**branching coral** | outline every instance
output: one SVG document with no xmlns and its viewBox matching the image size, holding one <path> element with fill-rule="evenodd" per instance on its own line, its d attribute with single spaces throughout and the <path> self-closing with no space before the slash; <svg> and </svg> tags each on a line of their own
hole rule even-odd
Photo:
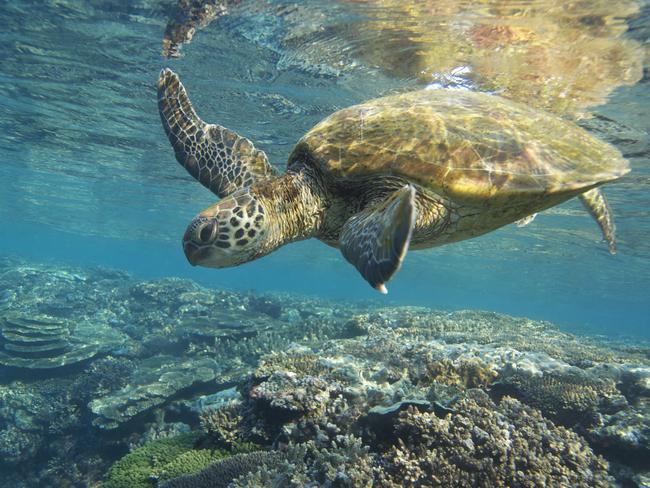
<svg viewBox="0 0 650 488">
<path fill-rule="evenodd" d="M 314 376 L 306 375 L 300 376 L 284 371 L 280 371 L 275 373 L 266 381 L 252 388 L 247 395 L 256 402 L 265 404 L 270 408 L 289 416 L 298 416 L 303 414 L 320 412 L 328 399 L 339 387 L 333 382 Z"/>
<path fill-rule="evenodd" d="M 208 409 L 201 412 L 200 417 L 201 427 L 208 436 L 211 442 L 218 446 L 231 447 L 242 439 L 243 435 L 240 426 L 243 420 L 241 404 L 231 403 L 223 406 L 217 409 Z"/>
<path fill-rule="evenodd" d="M 235 479 L 259 468 L 262 466 L 267 469 L 283 461 L 284 456 L 278 452 L 257 451 L 245 454 L 238 454 L 220 461 L 211 465 L 197 474 L 181 476 L 161 484 L 159 488 L 226 488 Z"/>
<path fill-rule="evenodd" d="M 394 427 L 398 440 L 397 444 L 387 448 L 375 470 L 375 475 L 380 487 L 395 488 L 406 485 L 417 487 L 455 487 L 478 486 L 507 487 L 563 486 L 582 487 L 604 487 L 612 485 L 607 473 L 608 462 L 594 454 L 583 439 L 565 428 L 556 426 L 543 418 L 539 412 L 511 398 L 504 398 L 498 406 L 482 396 L 477 400 L 469 398 L 460 401 L 454 406 L 456 413 L 440 418 L 434 414 L 411 409 L 401 414 Z"/>
<path fill-rule="evenodd" d="M 253 450 L 257 447 L 246 443 L 239 443 L 233 444 L 231 450 L 217 449 L 200 449 L 195 447 L 201 434 L 194 432 L 150 442 L 128 454 L 114 464 L 109 471 L 107 480 L 102 488 L 152 488 L 155 481 L 159 482 L 186 475 L 197 473 L 216 462 L 229 458 L 234 454 L 239 455 Z"/>
<path fill-rule="evenodd" d="M 519 374 L 512 375 L 493 387 L 493 391 L 499 394 L 505 393 L 515 397 L 525 403 L 541 410 L 546 416 L 563 425 L 571 426 L 577 423 L 590 424 L 600 409 L 610 413 L 626 406 L 626 400 L 616 389 L 614 384 L 610 381 L 589 378 L 584 375 L 558 374 L 549 373 L 542 376 L 526 376 Z"/>
<path fill-rule="evenodd" d="M 369 488 L 373 486 L 372 468 L 373 456 L 367 447 L 363 445 L 360 439 L 350 435 L 338 437 L 332 445 L 326 448 L 318 448 L 313 441 L 308 442 L 291 447 L 286 456 L 286 461 L 278 464 L 270 469 L 266 466 L 236 480 L 231 484 L 229 488 L 301 488 L 308 486 L 315 488 L 319 487 L 338 488 Z"/>
<path fill-rule="evenodd" d="M 133 451 L 114 463 L 110 470 L 106 481 L 102 488 L 151 488 L 153 485 L 150 478 L 155 472 L 160 470 L 166 465 L 192 449 L 197 439 L 197 434 L 191 433 L 151 442 Z"/>
<path fill-rule="evenodd" d="M 296 352 L 292 352 L 288 353 L 276 353 L 268 355 L 261 359 L 255 374 L 256 378 L 263 378 L 269 376 L 280 369 L 291 372 L 296 374 L 317 376 L 325 374 L 331 370 L 323 364 L 318 355 L 310 353 Z"/>
<path fill-rule="evenodd" d="M 180 476 L 198 473 L 212 464 L 221 460 L 228 456 L 227 452 L 220 450 L 198 449 L 188 451 L 178 456 L 168 463 L 152 471 L 149 479 L 154 479 L 159 482 L 169 480 Z"/>
<path fill-rule="evenodd" d="M 449 386 L 453 386 L 461 388 L 476 388 L 489 386 L 497 377 L 497 373 L 491 368 L 478 358 L 464 358 L 458 361 L 453 361 L 447 358 L 436 360 L 432 359 L 431 355 L 427 355 L 420 361 L 412 361 L 410 375 L 414 383 L 419 384 L 426 384 L 434 381 Z"/>
</svg>

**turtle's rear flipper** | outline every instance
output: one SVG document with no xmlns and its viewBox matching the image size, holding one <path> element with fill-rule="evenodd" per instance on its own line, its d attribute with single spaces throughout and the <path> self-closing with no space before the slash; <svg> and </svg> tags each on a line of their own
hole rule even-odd
<svg viewBox="0 0 650 488">
<path fill-rule="evenodd" d="M 603 193 L 598 188 L 594 188 L 580 195 L 580 199 L 585 207 L 597 222 L 608 245 L 609 252 L 616 255 L 616 245 L 615 238 L 616 230 L 611 211 L 608 203 Z"/>
<path fill-rule="evenodd" d="M 163 69 L 158 80 L 158 105 L 163 127 L 175 151 L 177 160 L 188 172 L 202 184 L 220 197 L 226 196 L 241 188 L 249 186 L 255 181 L 273 176 L 274 171 L 263 151 L 257 150 L 249 140 L 224 127 L 213 124 L 206 124 L 195 112 L 184 88 L 175 73 L 168 69 Z"/>
<path fill-rule="evenodd" d="M 516 221 L 515 222 L 516 226 L 518 227 L 522 227 L 526 226 L 532 222 L 536 217 L 538 213 L 534 213 Z"/>
<path fill-rule="evenodd" d="M 340 246 L 344 257 L 356 267 L 369 284 L 382 293 L 388 293 L 385 284 L 398 270 L 408 249 L 416 217 L 415 196 L 415 188 L 411 185 L 407 185 L 392 194 L 385 200 L 352 216 L 344 225 L 340 237 Z"/>
</svg>

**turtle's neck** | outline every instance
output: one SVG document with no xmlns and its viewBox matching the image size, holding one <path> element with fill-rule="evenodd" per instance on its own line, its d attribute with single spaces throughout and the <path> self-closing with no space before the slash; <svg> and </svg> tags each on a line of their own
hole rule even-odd
<svg viewBox="0 0 650 488">
<path fill-rule="evenodd" d="M 309 169 L 303 168 L 297 171 L 289 171 L 282 175 L 272 179 L 256 183 L 251 187 L 250 192 L 264 208 L 268 225 L 268 245 L 272 248 L 276 248 L 284 244 L 313 237 L 318 234 L 319 229 L 322 225 L 327 204 L 327 197 L 318 177 Z"/>
</svg>

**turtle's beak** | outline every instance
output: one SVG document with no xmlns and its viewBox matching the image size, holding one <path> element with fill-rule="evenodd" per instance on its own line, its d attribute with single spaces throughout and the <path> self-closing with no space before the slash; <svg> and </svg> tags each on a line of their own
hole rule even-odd
<svg viewBox="0 0 650 488">
<path fill-rule="evenodd" d="M 214 248 L 207 246 L 200 247 L 192 242 L 185 242 L 183 246 L 184 252 L 189 263 L 193 266 L 218 267 L 214 262 Z"/>
<path fill-rule="evenodd" d="M 207 247 L 197 247 L 195 243 L 190 242 L 186 242 L 183 247 L 185 255 L 189 263 L 193 266 L 201 265 L 210 267 L 207 261 L 211 254 L 211 248 Z"/>
<path fill-rule="evenodd" d="M 185 255 L 188 261 L 192 266 L 196 266 L 199 262 L 202 254 L 201 249 L 191 242 L 185 241 L 183 247 Z"/>
<path fill-rule="evenodd" d="M 190 264 L 194 266 L 199 265 L 208 258 L 211 253 L 211 245 L 215 238 L 217 233 L 218 226 L 215 220 L 200 216 L 194 219 L 188 227 L 183 237 L 183 246 L 184 252 Z"/>
</svg>

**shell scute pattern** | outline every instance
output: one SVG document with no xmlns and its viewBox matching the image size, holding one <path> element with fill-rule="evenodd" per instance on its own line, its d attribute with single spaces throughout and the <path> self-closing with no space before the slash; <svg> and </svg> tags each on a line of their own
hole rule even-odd
<svg viewBox="0 0 650 488">
<path fill-rule="evenodd" d="M 628 166 L 616 149 L 598 140 L 579 127 L 547 114 L 499 97 L 479 93 L 442 90 L 423 90 L 379 99 L 339 111 L 318 124 L 303 137 L 290 162 L 299 158 L 306 151 L 325 176 L 335 181 L 344 179 L 384 175 L 399 176 L 454 200 L 472 200 L 527 199 L 541 195 L 580 191 L 593 185 L 615 179 L 628 171 Z"/>
</svg>

